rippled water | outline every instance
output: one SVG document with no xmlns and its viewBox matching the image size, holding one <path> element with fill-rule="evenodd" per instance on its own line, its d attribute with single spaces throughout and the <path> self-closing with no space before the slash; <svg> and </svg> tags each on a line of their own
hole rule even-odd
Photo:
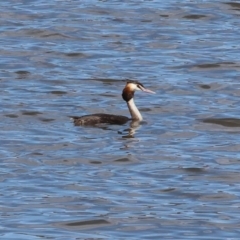
<svg viewBox="0 0 240 240">
<path fill-rule="evenodd" d="M 185 239 L 239 239 L 240 215 L 240 153 L 240 116 L 240 86 L 239 33 L 240 3 L 231 1 L 98 1 L 45 1 L 12 0 L 0 2 L 0 25 L 1 59 L 0 63 L 1 105 L 0 123 L 1 129 L 0 147 L 1 165 L 1 228 L 0 233 L 1 239 Z M 121 98 L 121 92 L 126 78 L 139 80 L 147 87 L 157 92 L 154 96 L 137 92 L 136 101 L 145 119 L 133 136 L 129 136 L 129 123 L 123 126 L 75 127 L 69 117 L 101 112 L 129 115 L 128 110 Z"/>
</svg>

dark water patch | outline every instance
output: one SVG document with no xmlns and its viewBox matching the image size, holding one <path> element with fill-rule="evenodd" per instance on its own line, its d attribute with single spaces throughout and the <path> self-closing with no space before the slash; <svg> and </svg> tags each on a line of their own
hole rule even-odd
<svg viewBox="0 0 240 240">
<path fill-rule="evenodd" d="M 41 37 L 46 38 L 62 38 L 60 39 L 65 38 L 69 38 L 71 37 L 58 33 L 51 33 L 47 34 L 42 34 Z"/>
<path fill-rule="evenodd" d="M 32 155 L 38 156 L 42 156 L 43 154 L 44 153 L 37 152 L 33 152 Z"/>
<path fill-rule="evenodd" d="M 103 94 L 99 94 L 99 96 L 108 97 L 116 97 L 116 95 L 104 93 Z M 99 101 L 98 99 L 97 101 Z"/>
<path fill-rule="evenodd" d="M 239 70 L 239 66 L 236 63 L 232 62 L 218 62 L 214 63 L 209 63 L 193 64 L 189 64 L 177 66 L 169 67 L 171 69 L 180 69 L 190 68 L 207 69 L 220 69 L 218 68 L 225 69 L 230 69 Z"/>
<path fill-rule="evenodd" d="M 18 118 L 19 116 L 15 114 L 5 114 L 6 117 L 13 118 Z"/>
<path fill-rule="evenodd" d="M 111 84 L 109 85 L 115 84 L 119 82 L 126 83 L 129 81 L 136 81 L 138 80 L 124 79 L 117 79 L 105 78 L 101 79 L 103 78 L 98 78 L 94 79 L 88 79 L 90 80 L 99 81 L 105 84 Z"/>
<path fill-rule="evenodd" d="M 129 134 L 127 135 L 123 135 L 122 138 L 125 139 L 131 139 L 135 138 L 134 135 Z M 117 132 L 120 134 L 123 134 L 119 132 Z"/>
<path fill-rule="evenodd" d="M 207 63 L 205 64 L 201 64 L 195 65 L 195 67 L 202 68 L 217 68 L 221 66 L 220 64 L 216 63 Z"/>
<path fill-rule="evenodd" d="M 176 188 L 168 188 L 161 190 L 161 192 L 171 192 L 176 190 Z"/>
<path fill-rule="evenodd" d="M 120 41 L 119 41 L 114 41 L 110 43 L 113 44 L 120 45 L 124 43 Z"/>
<path fill-rule="evenodd" d="M 227 127 L 240 127 L 240 119 L 234 118 L 210 118 L 206 119 L 202 119 L 201 121 L 205 123 L 208 123 L 221 125 Z"/>
<path fill-rule="evenodd" d="M 53 83 L 54 83 L 55 86 L 62 85 L 64 85 L 66 82 L 66 80 L 54 79 L 42 79 L 44 80 L 40 80 L 44 83 L 48 83 L 46 84 Z M 50 71 L 51 75 L 55 75 L 55 72 L 51 72 Z"/>
<path fill-rule="evenodd" d="M 88 56 L 87 55 L 82 53 L 73 52 L 71 53 L 65 53 L 65 56 L 70 57 L 80 58 L 84 58 Z"/>
<path fill-rule="evenodd" d="M 63 39 L 70 38 L 70 37 L 64 34 L 58 33 L 59 32 L 54 32 L 49 30 L 35 29 L 29 29 L 31 30 L 26 30 L 25 33 L 27 35 L 34 36 L 42 38 L 46 38 Z"/>
<path fill-rule="evenodd" d="M 218 193 L 214 194 L 210 194 L 202 196 L 199 198 L 203 201 L 221 201 L 232 200 L 237 198 L 236 195 L 223 192 L 221 192 L 219 191 Z"/>
<path fill-rule="evenodd" d="M 30 76 L 28 75 L 32 74 L 28 71 L 23 70 L 20 70 L 15 72 L 18 76 L 17 77 L 17 79 L 24 79 L 28 77 Z"/>
<path fill-rule="evenodd" d="M 219 62 L 215 63 L 210 63 L 198 64 L 193 67 L 195 67 L 207 69 L 210 68 L 214 68 L 225 67 L 229 67 L 229 65 L 234 65 L 237 63 L 231 62 Z"/>
<path fill-rule="evenodd" d="M 236 158 L 236 159 L 220 158 L 221 159 L 216 159 L 216 162 L 221 165 L 232 165 L 236 164 L 239 165 L 240 161 L 240 159 Z"/>
<path fill-rule="evenodd" d="M 159 16 L 166 18 L 170 16 L 166 14 L 160 14 Z"/>
<path fill-rule="evenodd" d="M 153 110 L 150 108 L 145 108 L 147 107 L 139 109 L 142 111 L 140 112 L 151 112 Z"/>
<path fill-rule="evenodd" d="M 115 18 L 111 20 L 117 22 L 122 23 L 126 21 L 122 18 Z"/>
<path fill-rule="evenodd" d="M 214 172 L 216 173 L 212 175 L 209 175 L 207 179 L 211 182 L 216 182 L 216 181 L 220 182 L 224 182 L 228 184 L 230 183 L 234 183 L 235 184 L 240 182 L 240 176 L 239 171 L 232 171 L 224 170 L 226 171 L 221 171 L 218 173 Z M 235 158 L 234 161 L 237 162 L 238 162 L 237 165 L 239 165 L 239 159 L 237 158 Z M 227 169 L 225 165 L 224 169 Z M 237 151 L 238 152 L 239 152 L 238 148 Z M 217 162 L 219 163 L 218 159 Z"/>
<path fill-rule="evenodd" d="M 113 82 L 115 84 L 119 82 L 126 83 L 129 81 L 136 81 L 138 80 L 133 80 L 129 79 L 125 78 L 127 79 L 122 79 L 106 78 L 94 78 L 90 79 L 86 79 L 89 80 L 97 81 L 107 84 L 111 84 L 112 86 Z"/>
<path fill-rule="evenodd" d="M 186 199 L 187 198 L 191 199 L 195 201 L 197 199 L 203 195 L 200 193 L 196 193 L 185 191 L 187 192 L 182 193 L 178 191 L 176 191 L 172 193 L 174 194 L 172 195 L 179 196 L 180 196 Z"/>
<path fill-rule="evenodd" d="M 224 4 L 226 4 L 232 7 L 233 8 L 235 8 L 232 10 L 240 10 L 240 3 L 236 2 L 227 2 Z"/>
<path fill-rule="evenodd" d="M 101 219 L 97 220 L 89 220 L 87 221 L 73 222 L 65 224 L 68 226 L 77 226 L 92 225 L 106 224 L 110 223 L 108 221 Z"/>
<path fill-rule="evenodd" d="M 122 158 L 114 160 L 114 162 L 127 162 L 132 161 L 128 158 Z"/>
<path fill-rule="evenodd" d="M 221 65 L 235 65 L 237 63 L 233 62 L 220 62 Z"/>
<path fill-rule="evenodd" d="M 35 111 L 22 111 L 22 115 L 33 116 L 38 115 L 43 113 L 36 111 Z"/>
<path fill-rule="evenodd" d="M 18 70 L 20 71 L 16 71 L 15 73 L 21 75 L 27 75 L 31 73 L 28 71 L 22 70 Z"/>
<path fill-rule="evenodd" d="M 203 168 L 191 167 L 187 168 L 183 168 L 184 171 L 195 173 L 201 173 L 205 172 Z"/>
<path fill-rule="evenodd" d="M 105 84 L 114 84 L 112 83 L 116 84 L 116 82 L 120 81 L 117 79 L 101 79 L 97 78 L 99 79 L 90 79 L 92 80 L 101 82 Z"/>
<path fill-rule="evenodd" d="M 201 84 L 200 86 L 199 84 L 200 88 L 205 89 L 210 89 L 212 87 L 209 85 L 205 84 Z"/>
<path fill-rule="evenodd" d="M 95 160 L 97 161 L 90 161 L 91 164 L 102 164 L 102 162 L 100 161 Z"/>
<path fill-rule="evenodd" d="M 72 227 L 80 229 L 83 228 L 87 227 L 94 228 L 95 228 L 111 224 L 111 223 L 103 219 L 99 219 L 95 220 L 91 220 L 83 221 L 73 222 L 65 223 L 64 225 L 68 227 Z"/>
<path fill-rule="evenodd" d="M 194 14 L 189 14 L 191 15 L 186 15 L 182 18 L 191 19 L 199 19 L 207 17 L 206 15 Z"/>
<path fill-rule="evenodd" d="M 63 95 L 68 93 L 65 91 L 57 90 L 53 90 L 55 91 L 50 91 L 51 94 L 59 95 Z"/>
<path fill-rule="evenodd" d="M 196 70 L 196 69 L 207 70 L 222 70 L 220 71 L 226 70 L 230 71 L 231 70 L 240 71 L 240 69 L 239 65 L 233 62 L 218 62 L 214 63 L 205 63 L 188 66 L 188 69 L 189 67 Z M 184 66 L 185 69 L 187 66 Z"/>
<path fill-rule="evenodd" d="M 47 118 L 39 118 L 40 121 L 45 122 L 50 122 L 55 121 L 55 119 Z"/>
<path fill-rule="evenodd" d="M 100 37 L 107 38 L 112 38 L 112 39 L 116 38 L 120 38 L 121 36 L 122 35 L 114 34 L 105 34 Z"/>
<path fill-rule="evenodd" d="M 152 20 L 150 19 L 143 19 L 145 20 L 141 20 L 141 22 L 146 23 L 152 22 Z"/>
</svg>

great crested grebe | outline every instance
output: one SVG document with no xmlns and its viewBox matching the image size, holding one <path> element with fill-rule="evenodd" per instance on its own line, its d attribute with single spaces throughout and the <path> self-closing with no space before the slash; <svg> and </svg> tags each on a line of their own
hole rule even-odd
<svg viewBox="0 0 240 240">
<path fill-rule="evenodd" d="M 122 93 L 122 97 L 126 102 L 129 109 L 130 115 L 131 113 L 131 118 L 129 118 L 125 116 L 100 113 L 90 115 L 86 115 L 81 117 L 73 117 L 75 126 L 84 125 L 94 125 L 103 123 L 110 124 L 115 124 L 119 125 L 124 124 L 128 121 L 130 120 L 135 121 L 142 121 L 143 119 L 141 114 L 136 106 L 134 102 L 134 94 L 136 90 L 140 90 L 149 93 L 156 93 L 150 90 L 145 88 L 144 88 L 143 84 L 137 81 L 132 81 L 128 80 L 125 87 L 124 88 Z"/>
</svg>

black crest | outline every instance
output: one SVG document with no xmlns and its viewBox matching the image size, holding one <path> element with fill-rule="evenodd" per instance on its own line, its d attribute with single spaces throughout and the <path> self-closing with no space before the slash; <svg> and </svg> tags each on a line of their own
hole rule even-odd
<svg viewBox="0 0 240 240">
<path fill-rule="evenodd" d="M 127 79 L 127 81 L 126 79 L 127 83 L 131 83 L 142 86 L 143 87 L 144 87 L 143 84 L 136 80 L 131 80 Z"/>
</svg>

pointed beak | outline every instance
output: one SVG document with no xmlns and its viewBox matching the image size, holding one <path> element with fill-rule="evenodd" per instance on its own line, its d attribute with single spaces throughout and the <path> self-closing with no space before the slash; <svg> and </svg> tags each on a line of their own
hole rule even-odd
<svg viewBox="0 0 240 240">
<path fill-rule="evenodd" d="M 140 89 L 145 92 L 155 94 L 155 92 L 145 88 L 141 86 L 139 86 Z"/>
</svg>

